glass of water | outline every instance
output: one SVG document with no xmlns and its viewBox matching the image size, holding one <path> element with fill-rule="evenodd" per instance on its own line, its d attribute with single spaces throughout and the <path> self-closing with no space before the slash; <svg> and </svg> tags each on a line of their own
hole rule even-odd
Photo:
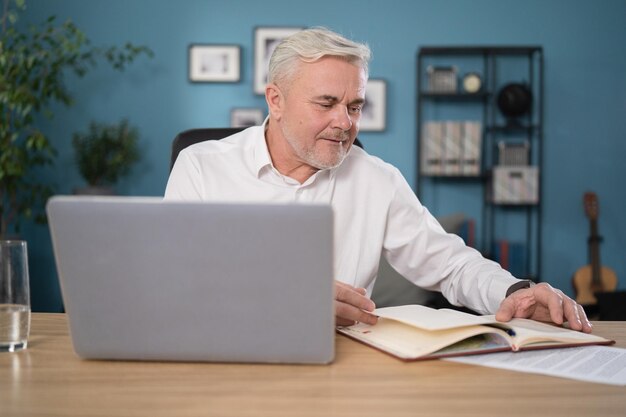
<svg viewBox="0 0 626 417">
<path fill-rule="evenodd" d="M 30 326 L 30 305 L 27 245 L 25 241 L 15 240 L 0 240 L 0 352 L 14 352 L 26 348 L 27 344 Z"/>
</svg>

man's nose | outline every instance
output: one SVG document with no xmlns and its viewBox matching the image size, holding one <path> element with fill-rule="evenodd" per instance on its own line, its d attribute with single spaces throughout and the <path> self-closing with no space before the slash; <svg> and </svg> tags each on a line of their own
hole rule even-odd
<svg viewBox="0 0 626 417">
<path fill-rule="evenodd" d="M 337 127 L 345 131 L 350 130 L 353 124 L 353 122 L 348 111 L 347 107 L 337 106 L 336 108 L 334 120 L 335 124 L 336 125 L 332 127 Z"/>
</svg>

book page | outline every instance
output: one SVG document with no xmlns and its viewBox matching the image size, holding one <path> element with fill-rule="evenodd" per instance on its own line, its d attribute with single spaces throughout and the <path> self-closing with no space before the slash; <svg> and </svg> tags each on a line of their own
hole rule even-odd
<svg viewBox="0 0 626 417">
<path fill-rule="evenodd" d="M 516 319 L 506 323 L 507 327 L 513 329 L 515 333 L 513 337 L 514 345 L 514 351 L 515 349 L 531 345 L 546 344 L 546 342 L 575 343 L 598 343 L 607 342 L 608 340 L 598 336 L 568 329 L 557 326 L 526 319 Z"/>
<path fill-rule="evenodd" d="M 597 336 L 525 319 L 514 319 L 507 323 L 497 322 L 494 315 L 477 316 L 453 310 L 443 309 L 438 310 L 419 305 L 405 305 L 377 309 L 373 312 L 379 317 L 378 324 L 373 326 L 360 323 L 349 327 L 339 327 L 338 331 L 365 343 L 404 359 L 414 359 L 428 357 L 440 357 L 452 354 L 456 355 L 481 353 L 487 350 L 501 350 L 505 347 L 515 351 L 523 347 L 536 348 L 552 347 L 559 344 L 610 343 L 611 341 Z M 488 337 L 474 338 L 463 344 L 457 343 L 478 335 L 489 335 Z"/>
<path fill-rule="evenodd" d="M 583 347 L 518 352 L 514 353 L 508 352 L 444 359 L 451 361 L 468 364 L 484 366 L 521 372 L 534 373 L 597 383 L 626 386 L 626 349 L 601 346 L 587 346 Z"/>
<path fill-rule="evenodd" d="M 477 316 L 449 309 L 434 309 L 419 305 L 404 305 L 377 309 L 373 312 L 380 317 L 391 319 L 422 329 L 434 331 L 459 328 L 465 326 L 488 325 L 502 329 L 511 334 L 513 329 L 515 335 L 512 346 L 514 350 L 532 344 L 542 344 L 547 345 L 556 343 L 597 343 L 608 342 L 608 340 L 597 336 L 527 319 L 513 319 L 508 322 L 498 322 L 493 315 Z"/>
<path fill-rule="evenodd" d="M 477 316 L 449 309 L 434 309 L 420 305 L 404 305 L 377 309 L 373 312 L 376 316 L 392 319 L 426 330 L 438 330 L 451 329 L 466 326 L 488 324 L 496 322 L 495 316 Z"/>
</svg>

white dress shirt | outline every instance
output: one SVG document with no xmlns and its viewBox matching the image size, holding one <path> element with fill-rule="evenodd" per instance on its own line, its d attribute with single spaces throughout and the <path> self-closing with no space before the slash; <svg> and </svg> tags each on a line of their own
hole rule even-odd
<svg viewBox="0 0 626 417">
<path fill-rule="evenodd" d="M 179 154 L 168 181 L 165 198 L 171 200 L 188 200 L 242 202 L 319 202 L 332 204 L 334 214 L 334 278 L 357 287 L 365 287 L 370 295 L 377 275 L 381 253 L 385 256 L 391 266 L 410 281 L 425 289 L 441 291 L 452 304 L 465 306 L 482 313 L 495 313 L 510 286 L 518 281 L 496 263 L 483 258 L 479 252 L 465 245 L 460 237 L 445 232 L 436 220 L 420 202 L 397 168 L 353 145 L 344 161 L 338 167 L 319 171 L 302 184 L 292 178 L 282 175 L 273 167 L 264 136 L 264 126 L 255 126 L 219 141 L 213 140 L 199 143 L 186 148 Z"/>
</svg>

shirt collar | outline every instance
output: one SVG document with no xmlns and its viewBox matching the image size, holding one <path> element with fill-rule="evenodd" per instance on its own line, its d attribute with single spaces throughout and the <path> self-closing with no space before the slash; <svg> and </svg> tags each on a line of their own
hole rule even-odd
<svg viewBox="0 0 626 417">
<path fill-rule="evenodd" d="M 273 166 L 267 145 L 265 138 L 265 132 L 267 128 L 267 124 L 269 120 L 269 115 L 264 121 L 262 125 L 262 129 L 258 129 L 258 137 L 254 138 L 253 153 L 253 158 L 255 171 L 258 179 L 260 177 L 263 169 L 271 169 Z"/>
</svg>

